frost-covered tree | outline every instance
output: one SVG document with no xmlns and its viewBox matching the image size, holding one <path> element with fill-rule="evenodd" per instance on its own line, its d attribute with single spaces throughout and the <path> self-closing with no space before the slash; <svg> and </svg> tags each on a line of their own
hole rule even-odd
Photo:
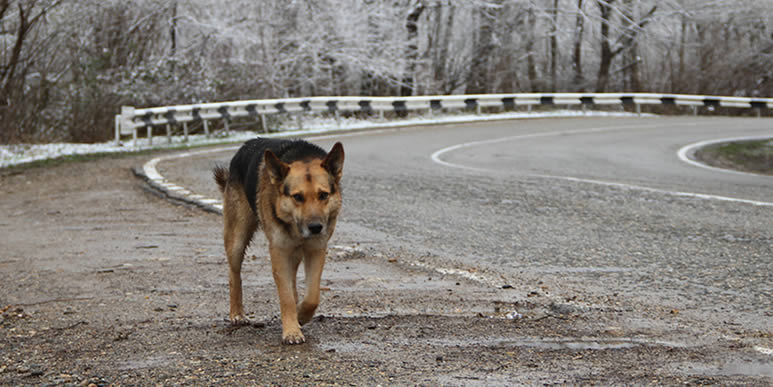
<svg viewBox="0 0 773 387">
<path fill-rule="evenodd" d="M 648 91 L 773 96 L 773 2 L 742 0 L 275 0 L 254 1 L 176 0 L 161 2 L 153 0 L 0 0 L 0 142 L 58 139 L 92 141 L 109 138 L 112 118 L 122 104 L 143 106 L 219 100 L 327 95 L 400 95 L 546 91 Z"/>
</svg>

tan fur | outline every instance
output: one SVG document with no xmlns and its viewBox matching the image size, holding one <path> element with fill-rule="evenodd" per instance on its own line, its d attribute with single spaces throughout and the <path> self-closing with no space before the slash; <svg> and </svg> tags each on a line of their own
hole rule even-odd
<svg viewBox="0 0 773 387">
<path fill-rule="evenodd" d="M 229 265 L 230 309 L 230 319 L 233 324 L 246 323 L 243 305 L 241 278 L 241 266 L 245 251 L 259 224 L 268 239 L 272 270 L 279 297 L 282 325 L 282 341 L 286 344 L 299 344 L 306 341 L 299 326 L 311 321 L 320 300 L 320 282 L 326 256 L 327 243 L 334 231 L 342 200 L 340 184 L 344 155 L 342 146 L 338 142 L 325 159 L 315 159 L 284 164 L 270 151 L 266 151 L 259 173 L 259 187 L 257 195 L 257 217 L 253 214 L 242 187 L 227 178 L 227 172 L 221 168 L 215 170 L 215 177 L 223 192 L 224 243 Z M 297 269 L 303 261 L 306 283 L 306 295 L 299 304 L 296 286 Z M 323 226 L 317 235 L 311 231 L 317 225 Z M 303 195 L 303 201 L 295 200 L 294 195 Z M 285 195 L 283 189 L 286 185 L 289 195 Z M 327 198 L 320 197 L 327 192 Z"/>
</svg>

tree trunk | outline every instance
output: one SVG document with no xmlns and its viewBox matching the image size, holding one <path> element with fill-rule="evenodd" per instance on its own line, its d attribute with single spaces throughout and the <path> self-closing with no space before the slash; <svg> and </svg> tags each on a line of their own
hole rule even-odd
<svg viewBox="0 0 773 387">
<path fill-rule="evenodd" d="M 505 3 L 501 11 L 501 16 L 497 22 L 496 30 L 501 37 L 501 46 L 499 58 L 496 69 L 497 77 L 495 84 L 496 88 L 490 91 L 494 92 L 512 92 L 517 89 L 517 69 L 515 63 L 513 44 L 513 33 L 516 23 L 511 21 L 514 7 L 512 3 Z"/>
<path fill-rule="evenodd" d="M 582 47 L 584 27 L 584 22 L 585 18 L 582 10 L 583 8 L 583 0 L 577 0 L 577 13 L 575 23 L 575 37 L 573 55 L 573 61 L 574 77 L 573 81 L 575 91 L 584 91 L 584 78 L 582 70 Z"/>
<path fill-rule="evenodd" d="M 715 43 L 711 39 L 707 39 L 707 31 L 708 27 L 704 24 L 701 23 L 697 24 L 697 30 L 699 53 L 698 84 L 697 94 L 706 94 L 708 89 L 708 80 L 706 76 L 710 60 L 711 51 L 712 51 L 711 45 Z"/>
<path fill-rule="evenodd" d="M 530 91 L 534 92 L 539 90 L 537 78 L 537 73 L 534 55 L 534 47 L 536 38 L 535 34 L 536 26 L 536 19 L 534 11 L 534 6 L 530 4 L 527 11 L 527 35 L 525 49 L 526 49 L 527 69 Z"/>
<path fill-rule="evenodd" d="M 448 53 L 452 38 L 452 33 L 455 27 L 454 23 L 455 15 L 455 7 L 453 3 L 449 1 L 446 14 L 448 15 L 445 25 L 445 29 L 443 35 L 442 42 L 437 42 L 440 44 L 438 57 L 436 62 L 435 71 L 435 80 L 440 86 L 439 90 L 444 93 L 452 93 L 453 89 L 449 84 L 447 77 Z M 439 24 L 442 21 L 438 21 Z"/>
<path fill-rule="evenodd" d="M 558 42 L 557 38 L 558 32 L 558 12 L 559 0 L 553 0 L 553 6 L 551 10 L 551 16 L 552 22 L 550 38 L 550 64 L 551 86 L 551 91 L 556 93 L 558 80 L 557 79 L 558 46 Z"/>
<path fill-rule="evenodd" d="M 171 51 L 171 56 L 174 57 L 176 53 L 177 43 L 177 9 L 178 5 L 177 1 L 174 1 L 171 10 L 170 29 Z"/>
<path fill-rule="evenodd" d="M 597 79 L 596 92 L 604 92 L 608 86 L 609 72 L 613 56 L 609 38 L 609 31 L 612 5 L 615 0 L 596 0 L 601 13 L 601 26 L 600 30 L 601 34 L 600 64 Z"/>
<path fill-rule="evenodd" d="M 685 77 L 685 55 L 686 47 L 687 23 L 687 16 L 683 15 L 681 19 L 681 33 L 679 47 L 679 54 L 678 79 L 674 80 L 672 84 L 672 90 L 682 90 L 682 83 Z"/>
<path fill-rule="evenodd" d="M 406 67 L 401 88 L 400 95 L 405 96 L 413 95 L 414 89 L 416 63 L 418 55 L 418 47 L 417 43 L 418 35 L 418 20 L 425 8 L 424 3 L 417 3 L 408 15 L 406 21 L 407 38 L 406 53 Z"/>
<path fill-rule="evenodd" d="M 433 30 L 429 39 L 429 45 L 431 49 L 431 64 L 430 66 L 432 78 L 432 84 L 430 93 L 436 94 L 440 84 L 444 76 L 443 73 L 445 67 L 443 63 L 440 62 L 442 48 L 445 43 L 443 39 L 443 28 L 444 24 L 443 9 L 443 2 L 439 1 L 433 6 Z"/>
<path fill-rule="evenodd" d="M 486 10 L 482 7 L 477 7 L 475 11 L 477 22 L 477 36 L 474 42 L 472 55 L 473 55 L 467 79 L 467 86 L 466 91 L 471 94 L 486 93 L 490 87 L 489 83 L 490 67 L 492 57 L 493 41 L 493 36 L 492 19 L 496 19 L 491 15 L 487 15 Z"/>
<path fill-rule="evenodd" d="M 639 66 L 640 58 L 638 54 L 638 43 L 634 42 L 628 51 L 629 61 L 628 69 L 629 87 L 631 91 L 635 92 L 639 92 L 643 91 L 641 83 Z"/>
</svg>

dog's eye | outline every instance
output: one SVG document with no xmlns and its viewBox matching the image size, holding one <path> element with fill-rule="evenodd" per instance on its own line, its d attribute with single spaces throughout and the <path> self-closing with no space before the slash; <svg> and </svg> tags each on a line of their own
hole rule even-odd
<svg viewBox="0 0 773 387">
<path fill-rule="evenodd" d="M 319 192 L 318 197 L 320 201 L 328 200 L 326 199 L 329 197 L 329 193 L 327 192 Z"/>
<path fill-rule="evenodd" d="M 295 193 L 297 194 L 293 194 L 292 197 L 295 201 L 300 203 L 304 201 L 304 196 L 300 193 Z"/>
</svg>

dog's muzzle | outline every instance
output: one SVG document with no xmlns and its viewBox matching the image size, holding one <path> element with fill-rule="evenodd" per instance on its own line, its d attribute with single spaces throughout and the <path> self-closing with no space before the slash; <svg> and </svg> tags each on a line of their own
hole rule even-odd
<svg viewBox="0 0 773 387">
<path fill-rule="evenodd" d="M 323 232 L 325 228 L 323 224 L 319 222 L 312 222 L 301 227 L 301 233 L 304 238 L 308 238 L 313 237 L 319 235 Z"/>
</svg>

